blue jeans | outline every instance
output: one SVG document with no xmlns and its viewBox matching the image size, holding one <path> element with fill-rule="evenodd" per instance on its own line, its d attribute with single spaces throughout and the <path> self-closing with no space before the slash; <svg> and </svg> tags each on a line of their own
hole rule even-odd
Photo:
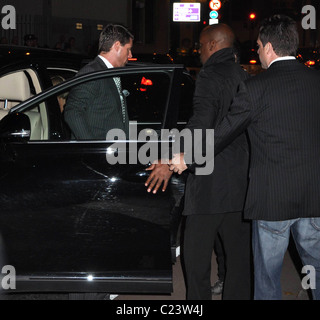
<svg viewBox="0 0 320 320">
<path fill-rule="evenodd" d="M 316 287 L 312 290 L 313 299 L 320 300 L 320 218 L 301 218 L 283 221 L 273 221 L 253 220 L 253 244 L 254 266 L 254 300 L 282 300 L 282 293 L 280 279 L 284 256 L 289 244 L 290 230 L 294 240 L 300 257 L 304 266 L 309 265 L 315 267 L 315 273 Z"/>
</svg>

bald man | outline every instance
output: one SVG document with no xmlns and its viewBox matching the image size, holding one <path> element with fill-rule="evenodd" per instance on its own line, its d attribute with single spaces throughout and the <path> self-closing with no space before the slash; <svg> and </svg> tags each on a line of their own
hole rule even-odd
<svg viewBox="0 0 320 320">
<path fill-rule="evenodd" d="M 185 191 L 183 214 L 186 218 L 183 245 L 183 253 L 186 278 L 187 300 L 212 300 L 211 287 L 211 262 L 214 244 L 218 234 L 222 240 L 225 257 L 225 275 L 222 298 L 226 300 L 246 300 L 251 299 L 251 253 L 250 226 L 249 222 L 243 220 L 242 212 L 244 205 L 248 180 L 249 153 L 246 135 L 242 134 L 228 147 L 215 158 L 214 171 L 208 175 L 196 175 L 190 166 Z M 235 54 L 233 48 L 235 37 L 233 30 L 225 24 L 207 26 L 200 34 L 200 58 L 203 65 L 196 80 L 196 87 L 193 100 L 193 114 L 186 127 L 190 130 L 201 129 L 205 133 L 205 129 L 214 129 L 228 112 L 229 108 L 241 82 L 250 77 L 235 61 Z M 156 193 L 160 187 L 165 191 L 172 174 L 167 165 L 159 163 L 150 166 L 151 173 L 146 182 L 148 192 Z"/>
<path fill-rule="evenodd" d="M 248 180 L 249 153 L 246 135 L 242 134 L 227 148 L 215 158 L 214 169 L 213 173 L 208 175 L 197 175 L 190 168 L 186 184 L 184 209 L 183 213 L 186 217 L 183 252 L 186 277 L 187 299 L 194 300 L 212 300 L 211 289 L 211 262 L 214 243 L 218 233 L 221 237 L 225 254 L 226 271 L 223 287 L 222 299 L 241 300 L 251 299 L 251 257 L 250 226 L 249 222 L 243 221 L 242 213 L 244 205 Z M 192 131 L 196 129 L 211 129 L 216 127 L 227 112 L 241 82 L 250 77 L 235 60 L 233 48 L 235 36 L 231 28 L 223 23 L 206 27 L 200 34 L 200 58 L 203 65 L 197 78 L 193 102 L 193 114 L 186 127 Z"/>
</svg>

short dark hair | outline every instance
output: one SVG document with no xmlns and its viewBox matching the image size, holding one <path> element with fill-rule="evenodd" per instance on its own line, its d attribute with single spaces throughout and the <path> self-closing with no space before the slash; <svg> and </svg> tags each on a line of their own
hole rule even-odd
<svg viewBox="0 0 320 320">
<path fill-rule="evenodd" d="M 104 27 L 100 34 L 99 41 L 99 52 L 103 51 L 108 52 L 116 41 L 120 42 L 122 46 L 130 42 L 130 39 L 134 40 L 134 37 L 128 29 L 121 25 L 117 25 L 109 24 L 108 25 Z"/>
<path fill-rule="evenodd" d="M 264 47 L 269 41 L 271 43 L 274 51 L 278 56 L 296 55 L 296 53 L 299 43 L 299 37 L 296 22 L 288 16 L 284 15 L 274 15 L 269 18 L 264 20 L 260 27 L 259 34 L 259 38 Z"/>
</svg>

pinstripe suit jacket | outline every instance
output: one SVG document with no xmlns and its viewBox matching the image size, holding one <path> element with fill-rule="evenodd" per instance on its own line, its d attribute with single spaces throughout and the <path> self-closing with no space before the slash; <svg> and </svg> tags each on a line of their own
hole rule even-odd
<svg viewBox="0 0 320 320">
<path fill-rule="evenodd" d="M 122 114 L 120 97 L 116 86 L 112 77 L 105 79 L 90 81 L 75 87 L 70 91 L 64 113 L 64 117 L 72 132 L 72 136 L 77 139 L 97 139 L 102 140 L 106 139 L 106 135 L 108 130 L 116 128 L 122 129 L 128 135 L 128 114 L 126 114 L 126 121 L 124 124 Z M 97 56 L 95 59 L 81 69 L 77 75 L 82 75 L 86 73 L 103 70 L 106 70 L 107 68 L 103 61 Z"/>
<path fill-rule="evenodd" d="M 274 62 L 267 71 L 244 82 L 231 107 L 230 111 L 215 132 L 215 153 L 219 153 L 228 144 L 241 132 L 247 128 L 251 146 L 251 157 L 248 192 L 245 207 L 245 218 L 260 220 L 278 221 L 302 217 L 320 217 L 320 72 L 308 68 L 294 60 Z"/>
</svg>

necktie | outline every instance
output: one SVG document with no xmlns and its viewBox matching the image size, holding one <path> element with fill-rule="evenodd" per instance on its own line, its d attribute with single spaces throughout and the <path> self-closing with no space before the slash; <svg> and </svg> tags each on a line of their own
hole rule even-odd
<svg viewBox="0 0 320 320">
<path fill-rule="evenodd" d="M 114 80 L 118 90 L 120 96 L 121 106 L 122 111 L 123 123 L 125 123 L 126 117 L 126 109 L 125 102 L 122 90 L 121 81 L 120 77 L 114 77 Z"/>
</svg>

